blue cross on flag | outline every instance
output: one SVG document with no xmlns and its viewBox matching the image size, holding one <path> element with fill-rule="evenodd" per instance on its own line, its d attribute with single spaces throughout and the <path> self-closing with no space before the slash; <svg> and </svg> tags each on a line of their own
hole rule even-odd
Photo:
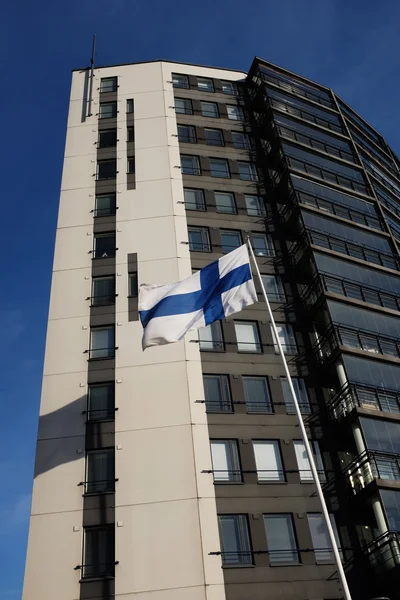
<svg viewBox="0 0 400 600">
<path fill-rule="evenodd" d="M 181 281 L 174 284 L 162 285 L 141 284 L 139 288 L 139 314 L 143 327 L 142 350 L 152 346 L 166 344 L 178 341 L 190 330 L 206 326 L 241 310 L 257 301 L 257 297 L 251 272 L 247 246 L 243 245 L 220 259 L 211 263 L 201 270 Z"/>
</svg>

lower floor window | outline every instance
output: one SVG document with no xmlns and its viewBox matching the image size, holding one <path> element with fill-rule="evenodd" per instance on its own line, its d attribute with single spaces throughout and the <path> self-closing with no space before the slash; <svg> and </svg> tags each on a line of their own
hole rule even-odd
<svg viewBox="0 0 400 600">
<path fill-rule="evenodd" d="M 264 524 L 266 533 L 269 558 L 270 565 L 275 565 L 285 563 L 299 563 L 299 557 L 291 514 L 264 514 Z"/>
<path fill-rule="evenodd" d="M 83 578 L 114 576 L 115 566 L 115 541 L 114 524 L 102 527 L 95 527 L 85 528 L 84 533 L 84 553 Z"/>
<path fill-rule="evenodd" d="M 253 564 L 253 559 L 251 549 L 247 515 L 218 515 L 222 554 L 222 559 L 223 565 L 228 565 L 233 566 L 245 564 Z"/>
</svg>

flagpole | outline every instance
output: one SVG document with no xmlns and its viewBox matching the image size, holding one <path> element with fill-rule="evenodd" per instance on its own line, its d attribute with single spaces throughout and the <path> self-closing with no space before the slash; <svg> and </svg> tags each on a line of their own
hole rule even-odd
<svg viewBox="0 0 400 600">
<path fill-rule="evenodd" d="M 282 361 L 292 397 L 304 444 L 317 490 L 317 492 L 321 505 L 329 537 L 336 563 L 340 580 L 346 600 L 352 600 L 346 577 L 339 552 L 322 489 L 313 455 L 303 420 L 286 359 L 279 337 L 274 318 L 268 298 L 262 280 L 258 266 L 249 238 L 247 238 L 247 244 L 260 284 L 263 295 L 267 308 L 271 324 Z"/>
</svg>

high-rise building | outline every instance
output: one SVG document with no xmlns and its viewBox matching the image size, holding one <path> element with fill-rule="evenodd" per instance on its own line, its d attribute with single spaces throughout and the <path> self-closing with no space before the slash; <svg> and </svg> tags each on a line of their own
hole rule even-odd
<svg viewBox="0 0 400 600">
<path fill-rule="evenodd" d="M 175 283 L 250 239 L 274 313 L 313 448 L 330 514 L 354 600 L 380 596 L 399 598 L 400 550 L 400 163 L 381 136 L 331 90 L 255 57 L 249 73 L 165 61 L 111 66 L 73 72 L 52 284 L 23 600 L 325 600 L 342 599 L 336 568 L 282 365 L 259 288 L 260 302 L 239 314 L 187 335 L 183 342 L 142 350 L 138 312 L 138 283 Z"/>
</svg>

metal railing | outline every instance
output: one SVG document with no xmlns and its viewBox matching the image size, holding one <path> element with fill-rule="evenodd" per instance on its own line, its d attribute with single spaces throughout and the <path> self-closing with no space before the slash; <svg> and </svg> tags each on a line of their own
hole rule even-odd
<svg viewBox="0 0 400 600">
<path fill-rule="evenodd" d="M 82 574 L 82 579 L 114 577 L 115 573 L 115 565 L 119 564 L 119 561 L 107 562 L 100 562 L 96 562 L 79 565 L 75 566 L 75 570 L 81 570 Z"/>
<path fill-rule="evenodd" d="M 344 469 L 344 473 L 355 495 L 368 486 L 371 482 L 377 479 L 395 481 L 400 481 L 400 455 L 378 451 L 367 450 L 354 459 L 355 460 Z"/>
<path fill-rule="evenodd" d="M 388 531 L 363 548 L 363 554 L 367 557 L 372 568 L 378 573 L 382 574 L 395 568 L 398 568 L 400 564 L 400 532 L 394 531 Z"/>
<path fill-rule="evenodd" d="M 281 101 L 277 100 L 273 98 L 269 98 L 269 105 L 273 108 L 284 112 L 290 115 L 294 116 L 299 117 L 305 121 L 310 122 L 323 127 L 330 130 L 338 133 L 343 134 L 343 130 L 340 125 L 332 122 L 305 110 L 286 104 Z"/>
<path fill-rule="evenodd" d="M 362 158 L 363 165 L 367 172 L 377 179 L 380 183 L 389 189 L 394 195 L 399 195 L 400 183 L 398 187 L 393 181 L 393 183 L 387 178 L 381 175 L 370 166 L 366 160 Z"/>
<path fill-rule="evenodd" d="M 115 413 L 118 409 L 114 407 L 107 407 L 95 409 L 89 407 L 84 413 L 88 416 L 86 417 L 88 422 L 98 422 L 108 420 L 115 420 Z"/>
<path fill-rule="evenodd" d="M 329 144 L 305 134 L 301 133 L 282 125 L 276 125 L 279 135 L 285 138 L 308 146 L 316 150 L 319 150 L 335 157 L 357 164 L 355 156 L 349 151 L 345 151 L 339 146 L 333 144 Z"/>
<path fill-rule="evenodd" d="M 116 213 L 116 207 L 114 206 L 109 206 L 111 207 L 101 208 L 97 208 L 93 210 L 93 216 L 95 217 L 108 216 L 114 216 Z"/>
<path fill-rule="evenodd" d="M 386 389 L 381 387 L 376 387 L 363 384 L 356 382 L 349 382 L 344 384 L 337 394 L 333 397 L 327 405 L 328 413 L 331 419 L 335 421 L 339 421 L 343 419 L 353 410 L 358 407 L 362 409 L 393 413 L 400 413 L 400 391 Z"/>
<path fill-rule="evenodd" d="M 317 340 L 313 346 L 314 354 L 317 362 L 322 363 L 326 361 L 340 346 L 355 350 L 362 350 L 369 353 L 383 355 L 400 358 L 400 339 L 389 336 L 386 336 L 357 328 L 341 324 L 332 323 Z"/>
<path fill-rule="evenodd" d="M 112 294 L 102 295 L 98 295 L 89 297 L 86 299 L 91 301 L 91 306 L 95 307 L 96 306 L 102 306 L 111 305 L 115 304 L 117 294 L 113 293 Z"/>
<path fill-rule="evenodd" d="M 118 478 L 110 478 L 112 479 L 98 480 L 92 480 L 82 481 L 77 485 L 85 487 L 85 493 L 90 494 L 102 493 L 107 492 L 115 492 L 115 484 L 118 480 Z"/>
<path fill-rule="evenodd" d="M 108 347 L 106 348 L 99 348 L 86 350 L 85 353 L 89 354 L 89 360 L 107 359 L 114 358 L 115 356 L 115 351 L 118 347 Z"/>
<path fill-rule="evenodd" d="M 368 196 L 368 189 L 366 185 L 357 180 L 342 174 L 338 171 L 334 171 L 310 162 L 306 162 L 297 158 L 285 155 L 289 167 L 298 171 L 300 171 L 316 177 L 330 183 L 333 183 L 337 185 L 363 194 Z"/>
<path fill-rule="evenodd" d="M 264 72 L 260 72 L 259 76 L 263 82 L 267 83 L 271 83 L 282 89 L 283 91 L 288 92 L 300 97 L 320 104 L 321 106 L 326 107 L 333 109 L 334 107 L 329 99 L 321 97 L 320 95 L 304 89 L 288 82 L 273 76 L 273 74 L 267 74 Z"/>
<path fill-rule="evenodd" d="M 320 230 L 312 228 L 307 228 L 304 235 L 308 243 L 332 250 L 373 264 L 378 265 L 395 270 L 400 270 L 400 259 L 393 254 L 387 253 L 365 245 L 353 243 L 345 238 L 328 234 Z"/>
<path fill-rule="evenodd" d="M 313 308 L 317 301 L 326 293 L 333 293 L 353 299 L 390 309 L 400 311 L 400 296 L 374 287 L 362 284 L 326 273 L 318 273 L 313 280 L 303 291 L 301 295 L 303 301 L 309 309 Z"/>
</svg>

